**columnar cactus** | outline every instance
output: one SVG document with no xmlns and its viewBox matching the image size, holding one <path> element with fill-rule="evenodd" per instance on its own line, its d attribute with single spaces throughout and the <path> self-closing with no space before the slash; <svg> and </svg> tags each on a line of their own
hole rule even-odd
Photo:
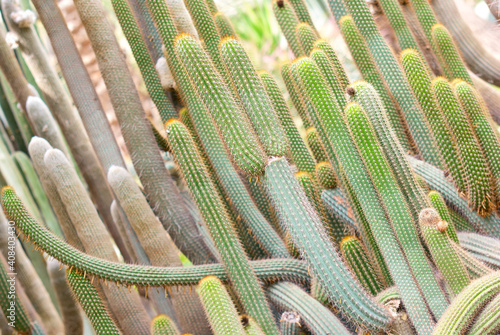
<svg viewBox="0 0 500 335">
<path fill-rule="evenodd" d="M 238 334 L 265 335 L 393 333 L 427 335 L 497 333 L 500 284 L 498 279 L 500 234 L 500 138 L 489 114 L 498 112 L 498 93 L 470 73 L 456 46 L 473 43 L 464 29 L 460 34 L 446 9 L 458 16 L 449 2 L 379 0 L 394 35 L 382 36 L 364 0 L 327 1 L 359 73 L 342 52 L 327 41 L 304 0 L 274 0 L 246 13 L 251 19 L 234 20 L 212 0 L 112 0 L 112 6 L 131 51 L 125 58 L 100 0 L 74 0 L 74 4 L 88 36 L 128 150 L 122 154 L 64 17 L 54 1 L 32 0 L 52 46 L 38 36 L 33 12 L 20 9 L 15 0 L 2 0 L 2 12 L 10 34 L 0 26 L 0 104 L 6 123 L 0 123 L 0 168 L 1 200 L 5 218 L 0 214 L 0 298 L 0 328 L 2 332 L 75 334 L 83 332 L 82 308 L 97 334 Z M 248 42 L 263 31 L 260 26 L 240 27 L 272 12 L 288 43 L 288 50 L 281 44 L 264 60 L 268 72 L 258 70 Z M 485 57 L 468 49 L 464 54 L 480 76 L 500 82 L 495 73 L 484 74 Z M 8 302 L 16 302 L 16 325 L 8 326 Z M 289 59 L 275 69 L 271 60 L 284 50 Z M 14 287 L 6 281 L 15 269 L 19 280 Z M 140 76 L 132 77 L 130 59 L 138 65 Z M 69 95 L 53 67 L 61 69 Z M 147 93 L 156 108 L 145 111 Z M 266 15 L 266 32 L 273 25 Z M 47 269 L 44 255 L 52 258 Z M 445 21 L 441 25 L 432 9 Z M 297 113 L 289 109 L 289 97 Z M 59 64 L 53 64 L 52 49 Z"/>
</svg>

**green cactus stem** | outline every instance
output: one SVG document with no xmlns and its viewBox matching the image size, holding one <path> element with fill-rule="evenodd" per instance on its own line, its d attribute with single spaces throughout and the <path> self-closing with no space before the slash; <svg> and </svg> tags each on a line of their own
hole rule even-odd
<svg viewBox="0 0 500 335">
<path fill-rule="evenodd" d="M 317 131 L 314 127 L 312 127 L 306 130 L 306 137 L 307 143 L 311 149 L 312 152 L 317 162 L 328 162 L 327 154 L 326 153 L 321 142 L 321 139 Z"/>
<path fill-rule="evenodd" d="M 420 214 L 420 218 L 419 223 L 421 232 L 435 264 L 438 269 L 443 275 L 446 282 L 449 286 L 453 297 L 457 295 L 471 282 L 466 269 L 462 263 L 459 255 L 455 252 L 447 233 L 448 223 L 440 218 L 439 214 L 434 208 L 426 208 Z"/>
<path fill-rule="evenodd" d="M 315 161 L 313 157 L 304 142 L 293 120 L 284 97 L 280 90 L 276 81 L 270 73 L 264 71 L 260 71 L 259 75 L 273 106 L 275 111 L 288 139 L 290 146 L 290 156 L 297 167 L 299 171 L 305 171 L 314 175 L 314 167 Z"/>
<path fill-rule="evenodd" d="M 243 106 L 247 113 L 255 131 L 262 144 L 265 151 L 268 156 L 283 156 L 287 154 L 289 150 L 288 141 L 275 111 L 260 79 L 248 55 L 239 41 L 232 38 L 226 38 L 221 43 L 219 48 L 222 59 L 230 75 L 233 84 L 237 91 Z"/>
<path fill-rule="evenodd" d="M 433 332 L 433 335 L 455 334 L 459 334 L 464 332 L 470 328 L 473 319 L 484 305 L 500 292 L 500 270 L 492 273 L 475 280 L 464 289 L 453 301 L 445 313 L 439 320 Z"/>
<path fill-rule="evenodd" d="M 284 282 L 271 285 L 266 289 L 268 297 L 274 305 L 278 306 L 281 310 L 288 311 L 295 311 L 294 315 L 287 315 L 287 321 L 292 321 L 299 322 L 310 330 L 315 334 L 333 334 L 346 335 L 350 333 L 335 315 L 326 307 L 313 298 L 301 288 L 291 283 Z M 292 319 L 296 314 L 300 315 L 299 321 Z"/>
<path fill-rule="evenodd" d="M 338 181 L 334 170 L 332 166 L 329 162 L 321 162 L 316 165 L 316 178 L 320 186 L 324 189 L 333 189 L 337 187 Z"/>
<path fill-rule="evenodd" d="M 441 60 L 443 69 L 446 75 L 449 80 L 460 79 L 472 85 L 472 81 L 467 69 L 460 55 L 460 53 L 449 31 L 441 24 L 437 23 L 432 28 L 432 41 L 436 47 L 436 49 L 438 56 Z"/>
<path fill-rule="evenodd" d="M 375 273 L 371 264 L 371 261 L 367 254 L 361 241 L 354 236 L 348 236 L 343 238 L 340 244 L 340 250 L 343 257 L 351 271 L 355 274 L 358 280 L 366 290 L 370 292 L 374 296 L 380 292 L 382 288 L 380 282 Z"/>
<path fill-rule="evenodd" d="M 54 286 L 58 301 L 61 307 L 61 314 L 64 325 L 64 334 L 73 334 L 78 335 L 83 334 L 83 321 L 81 313 L 81 309 L 77 302 L 73 299 L 73 295 L 68 283 L 66 273 L 66 268 L 56 260 L 49 260 L 47 266 L 52 285 Z"/>
<path fill-rule="evenodd" d="M 420 241 L 415 225 L 407 223 L 413 221 L 409 208 L 386 159 L 378 143 L 371 124 L 363 109 L 358 105 L 353 103 L 346 107 L 346 116 L 351 134 L 376 188 L 377 192 L 381 198 L 392 224 L 417 281 L 433 313 L 439 317 L 444 311 L 448 304 L 446 299 L 435 278 Z"/>
<path fill-rule="evenodd" d="M 341 86 L 342 90 L 345 90 L 350 81 L 345 71 L 332 46 L 325 40 L 319 38 L 314 44 L 313 49 L 318 49 L 323 51 L 327 56 L 332 65 L 333 65 L 336 76 Z"/>
<path fill-rule="evenodd" d="M 411 49 L 406 49 L 401 54 L 401 62 L 409 82 L 429 124 L 435 139 L 438 151 L 443 164 L 437 166 L 449 172 L 459 191 L 466 193 L 467 189 L 466 184 L 463 178 L 465 166 L 463 166 L 462 157 L 459 153 L 457 139 L 452 132 L 444 116 L 444 112 L 440 111 L 437 105 L 436 100 L 433 94 L 429 71 L 419 53 Z"/>
<path fill-rule="evenodd" d="M 355 219 L 354 214 L 348 203 L 348 200 L 340 187 L 337 188 L 329 190 L 323 190 L 321 196 L 326 208 L 340 221 L 344 223 L 350 229 L 354 231 L 359 231 L 359 226 Z"/>
<path fill-rule="evenodd" d="M 491 188 L 490 175 L 487 163 L 477 139 L 466 115 L 460 106 L 451 86 L 445 78 L 436 78 L 432 83 L 432 87 L 439 107 L 454 136 L 457 141 L 459 154 L 462 162 L 464 177 L 466 184 L 468 197 L 467 197 L 473 208 L 477 210 L 483 216 L 487 216 L 491 210 L 487 206 L 491 203 L 490 199 L 494 198 Z"/>
<path fill-rule="evenodd" d="M 418 221 L 418 216 L 421 210 L 429 206 L 422 188 L 417 182 L 414 173 L 405 157 L 407 151 L 397 139 L 394 129 L 391 126 L 379 95 L 373 86 L 365 82 L 359 81 L 349 86 L 352 90 L 349 99 L 358 103 L 365 109 L 372 124 L 397 181 L 410 206 L 415 223 Z"/>
<path fill-rule="evenodd" d="M 411 134 L 419 152 L 423 156 L 425 160 L 440 167 L 440 163 L 434 136 L 418 102 L 414 96 L 401 68 L 391 50 L 376 27 L 375 22 L 367 6 L 364 2 L 357 0 L 346 0 L 345 5 L 348 9 L 359 31 L 365 40 L 376 64 L 390 90 L 401 109 Z M 331 5 L 333 9 L 332 3 L 338 4 L 339 0 L 331 0 Z"/>
<path fill-rule="evenodd" d="M 460 246 L 461 246 L 475 257 L 488 265 L 497 269 L 500 269 L 500 258 L 499 254 L 500 248 L 500 242 L 498 239 L 474 233 L 460 232 L 458 236 L 460 241 Z"/>
<path fill-rule="evenodd" d="M 66 270 L 68 282 L 75 298 L 79 303 L 90 321 L 97 335 L 112 334 L 120 335 L 120 331 L 110 315 L 109 312 L 103 302 L 101 297 L 89 278 L 84 274 L 69 270 Z"/>
<path fill-rule="evenodd" d="M 239 319 L 237 310 L 232 301 L 230 296 L 219 279 L 213 276 L 209 276 L 202 279 L 198 285 L 197 292 L 201 300 L 213 331 L 215 335 L 231 335 L 236 334 L 241 335 L 245 335 L 245 331 L 242 324 Z"/>
<path fill-rule="evenodd" d="M 430 187 L 440 193 L 451 209 L 455 211 L 466 219 L 466 220 L 476 231 L 493 236 L 493 237 L 500 238 L 500 219 L 495 213 L 485 218 L 482 217 L 470 209 L 466 200 L 458 196 L 457 191 L 451 183 L 447 179 L 443 172 L 439 169 L 429 164 L 407 155 L 408 162 L 409 161 L 417 174 L 421 176 Z"/>
<path fill-rule="evenodd" d="M 11 267 L 3 255 L 0 255 L 0 307 L 3 312 L 3 316 L 11 323 L 10 326 L 14 328 L 18 332 L 22 334 L 30 334 L 31 324 L 30 318 L 20 298 L 19 290 L 20 286 L 16 284 L 14 272 L 15 272 L 15 267 Z M 12 308 L 12 304 L 14 304 L 14 309 Z"/>
<path fill-rule="evenodd" d="M 468 331 L 468 334 L 473 335 L 493 335 L 498 334 L 498 330 L 500 329 L 500 294 L 499 294 L 489 302 L 487 304 L 473 323 L 471 327 Z"/>
<path fill-rule="evenodd" d="M 153 319 L 151 323 L 151 334 L 154 335 L 178 335 L 181 333 L 180 332 L 173 321 L 166 315 L 162 314 L 160 314 Z"/>
<path fill-rule="evenodd" d="M 497 209 L 500 202 L 500 165 L 500 155 L 497 154 L 500 152 L 500 138 L 496 131 L 496 127 L 480 95 L 472 86 L 461 80 L 453 81 L 454 90 L 456 95 L 463 110 L 467 116 L 481 147 L 488 164 L 494 183 L 495 199 L 489 199 L 496 201 Z"/>
<path fill-rule="evenodd" d="M 138 66 L 150 97 L 153 101 L 164 123 L 171 118 L 177 117 L 177 114 L 172 104 L 164 93 L 161 82 L 152 59 L 149 54 L 147 47 L 143 39 L 136 20 L 129 5 L 126 0 L 113 0 L 112 3 L 114 11 L 124 34 L 129 44 L 136 62 Z"/>
<path fill-rule="evenodd" d="M 347 269 L 330 241 L 317 213 L 312 207 L 297 181 L 293 176 L 290 167 L 284 158 L 272 159 L 267 165 L 265 177 L 267 187 L 273 200 L 277 207 L 281 222 L 285 225 L 310 266 L 312 272 L 326 291 L 330 300 L 334 303 L 358 323 L 362 324 L 371 329 L 382 329 L 386 327 L 389 320 L 388 315 L 366 295 L 361 287 L 353 282 L 352 274 Z M 328 284 L 335 281 L 336 285 Z"/>
<path fill-rule="evenodd" d="M 460 257 L 462 262 L 467 269 L 469 273 L 470 279 L 482 277 L 494 271 L 493 269 L 487 266 L 482 262 L 468 252 L 458 244 L 453 242 L 452 245 L 455 251 Z"/>
<path fill-rule="evenodd" d="M 313 30 L 317 35 L 317 33 L 315 27 L 314 29 L 314 24 L 312 19 L 307 8 L 306 1 L 302 0 L 289 0 L 289 2 L 297 16 L 299 22 L 303 22 L 308 24 Z"/>
<path fill-rule="evenodd" d="M 321 71 L 336 99 L 338 104 L 342 108 L 344 108 L 346 103 L 346 98 L 345 91 L 342 87 L 335 73 L 335 70 L 326 53 L 318 49 L 314 49 L 310 55 L 311 59 L 314 60 Z"/>
<path fill-rule="evenodd" d="M 295 33 L 295 29 L 300 22 L 292 5 L 291 5 L 289 0 L 272 0 L 272 8 L 277 21 L 288 43 L 289 48 L 291 49 L 295 57 L 299 57 L 304 55 L 302 48 L 297 38 Z"/>
<path fill-rule="evenodd" d="M 264 153 L 253 132 L 246 116 L 239 107 L 237 103 L 233 98 L 227 86 L 222 80 L 201 47 L 192 37 L 185 35 L 181 35 L 176 39 L 175 44 L 176 53 L 183 64 L 191 79 L 196 85 L 200 98 L 204 101 L 214 120 L 217 124 L 228 148 L 237 165 L 248 174 L 253 175 L 257 175 L 261 173 L 264 166 Z"/>
<path fill-rule="evenodd" d="M 231 22 L 229 18 L 221 12 L 217 12 L 213 17 L 215 25 L 220 36 L 221 40 L 225 38 L 229 37 L 237 39 L 238 37 Z"/>
<path fill-rule="evenodd" d="M 308 129 L 313 126 L 309 115 L 307 110 L 311 106 L 307 106 L 305 101 L 302 96 L 301 92 L 294 80 L 291 71 L 291 64 L 286 63 L 282 65 L 281 71 L 281 75 L 283 80 L 290 95 L 290 97 L 294 106 L 302 121 L 304 128 Z"/>
<path fill-rule="evenodd" d="M 169 268 L 126 264 L 113 262 L 88 255 L 72 247 L 54 235 L 41 225 L 29 214 L 21 201 L 12 188 L 4 187 L 2 193 L 2 204 L 7 217 L 15 223 L 17 228 L 39 248 L 68 267 L 87 273 L 103 280 L 119 283 L 121 285 L 158 286 L 196 285 L 202 278 L 210 274 L 216 276 L 224 282 L 228 282 L 228 276 L 221 264 L 212 264 L 187 267 L 179 267 Z M 310 279 L 306 263 L 305 262 L 292 259 L 275 259 L 277 260 L 250 261 L 257 276 L 266 282 L 285 280 L 302 283 L 307 283 Z"/>
<path fill-rule="evenodd" d="M 439 193 L 435 191 L 428 192 L 428 198 L 434 208 L 439 214 L 440 218 L 444 221 L 448 223 L 448 226 L 446 230 L 446 233 L 451 240 L 456 243 L 459 243 L 454 223 L 453 224 L 452 218 L 445 202 L 443 198 Z"/>
<path fill-rule="evenodd" d="M 295 28 L 295 33 L 297 41 L 298 41 L 304 55 L 310 55 L 310 54 L 314 47 L 315 42 L 318 40 L 317 34 L 312 26 L 305 22 L 301 21 Z"/>
<path fill-rule="evenodd" d="M 278 330 L 272 318 L 270 309 L 266 302 L 261 286 L 233 229 L 234 224 L 229 217 L 226 209 L 195 147 L 194 143 L 187 130 L 180 121 L 172 120 L 166 124 L 167 138 L 189 188 L 192 196 L 205 222 L 213 240 L 220 254 L 226 270 L 247 313 L 251 316 L 270 334 L 277 334 Z"/>
<path fill-rule="evenodd" d="M 342 17 L 339 23 L 340 30 L 348 46 L 352 56 L 365 81 L 373 85 L 380 97 L 385 108 L 388 119 L 400 143 L 406 151 L 411 151 L 412 147 L 405 120 L 401 112 L 397 103 L 389 90 L 388 86 L 377 67 L 366 42 L 358 30 L 352 17 L 350 15 Z"/>
</svg>

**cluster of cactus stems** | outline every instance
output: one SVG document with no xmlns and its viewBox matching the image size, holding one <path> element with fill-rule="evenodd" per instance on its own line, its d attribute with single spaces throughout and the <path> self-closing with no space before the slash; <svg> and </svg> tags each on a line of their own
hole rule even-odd
<svg viewBox="0 0 500 335">
<path fill-rule="evenodd" d="M 363 80 L 351 81 L 333 46 L 318 33 L 304 0 L 274 0 L 269 4 L 288 44 L 291 61 L 276 69 L 282 78 L 256 68 L 230 21 L 212 0 L 111 0 L 112 7 L 163 127 L 147 118 L 127 64 L 100 0 L 74 0 L 75 7 L 87 32 L 134 168 L 128 169 L 80 55 L 55 0 L 32 0 L 37 16 L 26 1 L 0 0 L 5 24 L 0 23 L 0 109 L 0 175 L 2 212 L 0 216 L 0 334 L 68 334 L 194 335 L 403 334 L 497 334 L 500 329 L 500 138 L 481 82 L 469 70 L 483 67 L 486 57 L 466 65 L 460 50 L 474 39 L 455 40 L 457 27 L 442 25 L 429 1 L 379 0 L 401 54 L 382 37 L 365 0 L 328 0 L 331 12 Z M 40 18 L 65 81 L 61 80 L 35 27 Z"/>
</svg>

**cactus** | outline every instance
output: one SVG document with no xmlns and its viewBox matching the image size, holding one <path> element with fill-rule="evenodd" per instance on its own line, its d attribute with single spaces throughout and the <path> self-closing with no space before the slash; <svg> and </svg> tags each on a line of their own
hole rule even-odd
<svg viewBox="0 0 500 335">
<path fill-rule="evenodd" d="M 221 13 L 213 0 L 111 0 L 111 5 L 131 49 L 132 60 L 125 58 L 101 2 L 94 0 L 76 0 L 74 4 L 93 49 L 104 83 L 97 92 L 87 70 L 62 14 L 54 1 L 32 0 L 52 46 L 36 32 L 41 28 L 31 10 L 20 10 L 16 0 L 2 0 L 2 11 L 9 33 L 0 26 L 0 101 L 5 123 L 0 126 L 0 166 L 1 202 L 7 219 L 0 216 L 0 248 L 9 258 L 16 247 L 18 322 L 25 334 L 82 333 L 81 307 L 87 313 L 95 333 L 154 334 L 300 334 L 399 333 L 404 334 L 495 333 L 498 329 L 499 278 L 492 268 L 500 267 L 497 255 L 500 235 L 500 140 L 489 113 L 497 113 L 491 89 L 470 74 L 448 30 L 459 38 L 458 45 L 475 43 L 473 38 L 455 30 L 464 23 L 449 22 L 456 9 L 448 0 L 438 3 L 417 0 L 399 4 L 394 0 L 379 1 L 394 34 L 394 53 L 384 39 L 363 0 L 327 1 L 363 80 L 358 82 L 359 74 L 335 39 L 330 46 L 305 0 L 272 0 L 262 12 L 249 9 L 248 15 L 273 13 L 288 43 L 288 50 L 277 46 L 262 64 L 269 72 L 257 70 L 252 53 L 272 51 L 260 40 L 256 51 L 247 41 L 262 36 L 261 26 L 242 27 L 255 19 L 233 20 Z M 127 149 L 123 156 L 106 117 L 108 103 L 98 101 L 107 92 Z M 465 56 L 479 55 L 470 65 L 495 82 L 494 74 L 484 74 L 485 57 L 467 49 Z M 283 51 L 293 58 L 277 69 L 270 60 L 282 59 Z M 130 61 L 137 66 L 143 81 L 132 80 Z M 8 334 L 12 332 L 2 311 L 0 330 Z M 265 17 L 265 31 L 274 33 L 273 22 Z M 0 284 L 0 295 L 8 298 L 10 288 Z M 431 69 L 440 75 L 442 66 L 448 79 L 434 78 Z M 493 110 L 473 88 L 472 78 Z M 279 70 L 288 93 L 274 76 Z M 446 28 L 437 22 L 433 9 L 443 18 Z M 400 48 L 408 49 L 401 54 L 402 66 L 395 57 Z M 52 62 L 47 51 L 53 49 L 58 64 Z M 155 127 L 160 118 L 167 132 Z M 288 96 L 298 115 L 288 108 Z M 55 69 L 60 69 L 65 82 L 59 79 Z"/>
<path fill-rule="evenodd" d="M 336 188 L 338 183 L 337 178 L 332 166 L 329 162 L 321 162 L 316 165 L 316 177 L 320 186 L 325 189 L 332 189 Z"/>
<path fill-rule="evenodd" d="M 283 130 L 268 96 L 259 77 L 248 56 L 240 43 L 236 40 L 232 38 L 225 38 L 220 45 L 220 52 L 221 56 L 239 95 L 244 108 L 245 109 L 262 144 L 265 151 L 268 156 L 281 156 L 286 155 L 289 149 L 288 142 Z"/>
<path fill-rule="evenodd" d="M 448 224 L 446 231 L 447 234 L 452 241 L 456 243 L 459 243 L 454 222 L 453 223 L 452 218 L 444 200 L 439 193 L 435 191 L 431 191 L 428 195 L 428 198 L 431 203 L 433 207 L 438 213 L 440 218 Z"/>
<path fill-rule="evenodd" d="M 192 140 L 184 126 L 179 121 L 171 120 L 166 124 L 167 138 L 190 189 L 192 195 L 202 215 L 214 241 L 221 255 L 222 261 L 248 314 L 254 317 L 265 330 L 271 334 L 279 332 L 271 317 L 271 313 L 265 299 L 258 280 L 240 244 L 232 227 L 234 225 L 229 218 L 225 208 L 210 179 Z M 202 170 L 200 172 L 198 166 L 202 166 Z"/>
<path fill-rule="evenodd" d="M 443 78 L 437 78 L 432 83 L 432 88 L 440 109 L 455 138 L 458 139 L 458 152 L 461 158 L 466 185 L 467 185 L 468 198 L 472 205 L 472 209 L 477 209 L 481 216 L 486 216 L 490 210 L 488 207 L 491 198 L 493 198 L 488 167 L 480 146 L 469 123 L 466 115 L 462 110 L 453 92 L 451 85 Z"/>
<path fill-rule="evenodd" d="M 479 334 L 490 335 L 497 334 L 500 327 L 500 317 L 499 313 L 500 301 L 500 295 L 497 296 L 487 303 L 487 304 L 473 323 L 471 327 L 468 331 L 469 334 L 474 335 L 481 335 Z"/>
<path fill-rule="evenodd" d="M 259 75 L 273 106 L 275 111 L 288 139 L 290 147 L 290 157 L 300 171 L 305 171 L 312 174 L 314 173 L 314 166 L 315 162 L 313 157 L 307 148 L 302 138 L 297 129 L 291 116 L 286 102 L 274 78 L 268 72 L 261 71 Z"/>
<path fill-rule="evenodd" d="M 409 151 L 411 147 L 408 138 L 406 128 L 406 123 L 401 116 L 401 111 L 398 110 L 398 106 L 391 94 L 388 87 L 379 71 L 364 39 L 357 28 L 351 16 L 345 15 L 338 23 L 344 39 L 348 45 L 352 56 L 365 81 L 366 81 L 375 87 L 385 107 L 388 119 L 398 138 L 401 144 L 405 150 Z"/>
<path fill-rule="evenodd" d="M 351 270 L 355 274 L 358 281 L 362 284 L 365 289 L 375 296 L 382 290 L 378 279 L 375 274 L 369 258 L 360 240 L 353 236 L 348 236 L 343 238 L 340 244 L 340 250 L 344 259 Z"/>
<path fill-rule="evenodd" d="M 173 322 L 167 315 L 161 314 L 160 314 L 153 319 L 151 323 L 151 334 L 154 335 L 179 335 L 180 333 L 176 326 Z"/>
<path fill-rule="evenodd" d="M 261 173 L 264 163 L 264 157 L 262 149 L 250 127 L 248 120 L 232 97 L 228 89 L 211 64 L 207 56 L 196 41 L 190 37 L 181 35 L 176 41 L 176 53 L 181 60 L 192 80 L 197 85 L 200 96 L 206 104 L 213 118 L 216 122 L 233 157 L 240 168 L 250 175 L 257 175 Z"/>
<path fill-rule="evenodd" d="M 470 282 L 466 269 L 462 263 L 458 254 L 454 251 L 447 233 L 448 223 L 441 220 L 438 212 L 434 208 L 423 209 L 420 215 L 420 230 L 432 256 L 434 262 L 441 273 L 442 273 L 454 296 L 458 295 Z"/>
<path fill-rule="evenodd" d="M 300 324 L 302 324 L 314 333 L 319 334 L 349 334 L 349 332 L 336 316 L 327 308 L 314 299 L 299 287 L 290 283 L 283 282 L 272 285 L 267 288 L 267 295 L 272 302 L 283 310 L 287 311 L 291 310 L 295 311 L 300 317 Z M 286 320 L 297 322 L 296 318 L 295 320 Z"/>
<path fill-rule="evenodd" d="M 497 164 L 500 163 L 500 159 L 498 153 L 500 149 L 500 138 L 495 130 L 495 127 L 481 98 L 476 90 L 471 86 L 465 82 L 458 80 L 453 83 L 455 93 L 463 110 L 467 116 L 481 147 L 488 164 L 490 172 L 494 182 L 495 198 L 498 207 L 500 196 L 500 169 Z"/>
<path fill-rule="evenodd" d="M 66 270 L 67 274 L 68 282 L 76 300 L 79 302 L 97 334 L 120 334 L 119 330 L 102 301 L 101 297 L 96 289 L 92 284 L 90 279 L 84 274 L 69 270 Z"/>
<path fill-rule="evenodd" d="M 382 329 L 387 326 L 388 316 L 371 300 L 365 296 L 360 286 L 352 283 L 352 276 L 341 261 L 339 256 L 331 246 L 317 213 L 314 211 L 297 181 L 292 177 L 289 164 L 282 158 L 269 161 L 266 170 L 266 185 L 274 202 L 277 204 L 280 217 L 300 249 L 305 255 L 306 259 L 311 267 L 312 271 L 326 291 L 330 299 L 359 323 L 373 329 Z M 304 226 L 300 217 L 307 218 L 309 222 Z M 327 283 L 334 280 L 338 283 L 335 287 Z M 312 227 L 308 233 L 304 234 L 306 227 Z M 312 261 L 318 257 L 322 259 L 322 262 Z M 330 271 L 335 271 L 335 279 L 333 279 Z M 338 289 L 339 285 L 343 285 L 343 289 Z M 363 305 L 363 311 L 358 307 Z"/>
<path fill-rule="evenodd" d="M 212 330 L 216 335 L 235 334 L 244 335 L 245 331 L 241 322 L 240 322 L 236 308 L 232 302 L 230 297 L 220 280 L 212 276 L 207 276 L 200 281 L 197 288 L 197 292 L 202 302 L 211 326 Z"/>
<path fill-rule="evenodd" d="M 477 279 L 467 286 L 453 301 L 443 316 L 439 320 L 433 332 L 434 335 L 449 334 L 458 334 L 464 332 L 470 325 L 473 319 L 484 305 L 500 292 L 500 272 L 497 271 Z"/>
</svg>

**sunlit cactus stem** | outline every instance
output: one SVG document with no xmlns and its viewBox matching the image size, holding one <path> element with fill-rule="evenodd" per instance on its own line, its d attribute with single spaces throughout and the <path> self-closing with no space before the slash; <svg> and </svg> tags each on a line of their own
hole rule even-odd
<svg viewBox="0 0 500 335">
<path fill-rule="evenodd" d="M 151 323 L 151 334 L 154 335 L 179 335 L 180 333 L 173 321 L 166 315 L 162 314 L 160 314 L 153 319 Z"/>
</svg>

